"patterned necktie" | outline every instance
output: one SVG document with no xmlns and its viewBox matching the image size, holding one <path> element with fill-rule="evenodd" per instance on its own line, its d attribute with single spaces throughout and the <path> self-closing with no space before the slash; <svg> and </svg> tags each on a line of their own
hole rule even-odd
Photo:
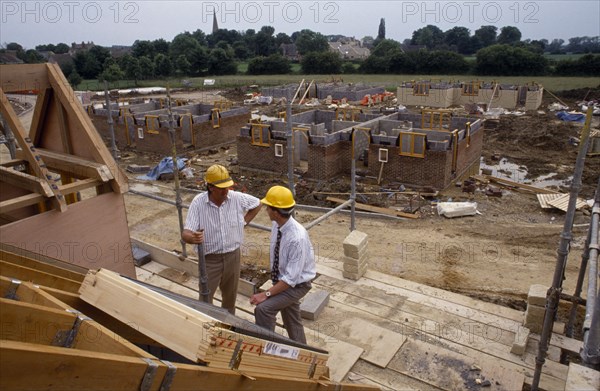
<svg viewBox="0 0 600 391">
<path fill-rule="evenodd" d="M 279 260 L 280 244 L 282 235 L 280 230 L 278 228 L 276 243 L 274 249 L 273 265 L 271 273 L 271 278 L 274 286 L 278 281 L 279 267 Z"/>
</svg>

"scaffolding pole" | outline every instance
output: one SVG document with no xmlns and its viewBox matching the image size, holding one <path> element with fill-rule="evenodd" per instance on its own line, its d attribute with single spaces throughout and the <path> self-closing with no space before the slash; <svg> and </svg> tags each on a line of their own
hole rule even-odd
<svg viewBox="0 0 600 391">
<path fill-rule="evenodd" d="M 176 197 L 175 204 L 178 213 L 180 236 L 180 240 L 182 251 L 182 256 L 187 258 L 187 250 L 185 241 L 181 237 L 184 227 L 183 223 L 182 202 L 180 187 L 178 163 L 174 122 L 174 118 L 172 110 L 170 87 L 167 85 L 167 106 L 169 118 L 169 127 L 168 131 L 172 149 L 172 159 L 174 176 Z"/>
<path fill-rule="evenodd" d="M 581 188 L 582 180 L 582 176 L 586 155 L 589 145 L 589 138 L 590 126 L 592 115 L 592 109 L 591 106 L 587 113 L 586 120 L 581 136 L 581 142 L 576 161 L 572 184 L 571 185 L 567 212 L 560 238 L 559 246 L 557 252 L 557 258 L 552 285 L 547 292 L 545 316 L 539 343 L 538 354 L 535 361 L 536 365 L 534 375 L 531 386 L 531 391 L 538 391 L 542 368 L 544 364 L 559 303 L 562 287 L 569 251 L 569 247 L 572 240 L 572 229 L 576 208 L 577 197 Z"/>
<path fill-rule="evenodd" d="M 587 300 L 585 317 L 583 326 L 584 336 L 583 340 L 584 344 L 581 353 L 581 357 L 585 365 L 596 369 L 600 363 L 600 301 L 597 296 L 598 294 L 597 284 L 598 280 L 598 258 L 600 246 L 599 230 L 600 218 L 600 176 L 596 192 L 594 205 L 592 211 L 592 221 L 590 226 L 589 235 L 590 239 L 589 246 L 584 251 L 589 249 L 588 278 Z"/>
<path fill-rule="evenodd" d="M 293 141 L 292 118 L 292 106 L 290 100 L 289 91 L 287 91 L 286 96 L 286 138 L 287 142 L 288 164 L 288 176 L 289 188 L 295 200 L 296 197 L 294 181 L 294 175 L 293 168 L 294 170 L 293 153 Z M 292 210 L 292 216 L 295 216 L 295 214 Z"/>
<path fill-rule="evenodd" d="M 353 201 L 354 200 L 349 200 L 347 201 L 328 212 L 316 219 L 310 222 L 304 226 L 307 230 L 311 229 L 313 227 L 323 221 L 327 219 L 336 213 L 340 211 L 340 210 L 352 205 Z"/>
<path fill-rule="evenodd" d="M 116 161 L 118 157 L 118 150 L 116 145 L 115 136 L 114 126 L 114 122 L 112 118 L 112 113 L 110 105 L 110 101 L 108 89 L 108 82 L 104 79 L 105 95 L 105 99 L 108 119 L 107 120 L 110 135 L 111 143 L 111 154 Z"/>
</svg>

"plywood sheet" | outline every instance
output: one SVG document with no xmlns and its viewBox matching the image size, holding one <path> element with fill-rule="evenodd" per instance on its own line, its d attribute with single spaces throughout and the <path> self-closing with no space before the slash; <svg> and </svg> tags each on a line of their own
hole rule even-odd
<svg viewBox="0 0 600 391">
<path fill-rule="evenodd" d="M 380 367 L 386 367 L 389 362 L 407 338 L 402 335 L 378 326 L 370 322 L 357 318 L 347 319 L 340 322 L 338 331 L 335 336 L 339 339 L 365 349 L 361 358 Z"/>
<path fill-rule="evenodd" d="M 127 276 L 134 278 L 135 274 L 123 195 L 114 193 L 106 193 L 77 203 L 71 204 L 65 212 L 51 211 L 26 218 L 0 227 L 0 237 L 2 242 L 37 253 L 90 269 L 105 268 Z"/>
<path fill-rule="evenodd" d="M 363 353 L 364 349 L 360 347 L 326 335 L 322 335 L 314 330 L 306 330 L 308 344 L 325 350 L 329 352 L 328 366 L 330 371 L 329 378 L 336 382 L 341 382 Z"/>
<path fill-rule="evenodd" d="M 570 195 L 568 194 L 564 194 L 554 199 L 548 201 L 548 204 L 552 206 L 565 212 L 567 212 L 568 208 L 569 201 Z M 576 202 L 576 209 L 580 209 L 586 207 L 587 205 L 584 201 L 578 198 Z"/>
</svg>

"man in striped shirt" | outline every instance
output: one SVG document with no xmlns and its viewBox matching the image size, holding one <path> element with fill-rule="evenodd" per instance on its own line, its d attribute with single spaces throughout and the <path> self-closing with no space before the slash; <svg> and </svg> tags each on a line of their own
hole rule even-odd
<svg viewBox="0 0 600 391">
<path fill-rule="evenodd" d="M 181 236 L 186 243 L 197 245 L 204 242 L 204 247 L 209 293 L 209 302 L 212 302 L 217 287 L 221 289 L 222 299 L 222 307 L 234 315 L 238 283 L 240 275 L 240 247 L 243 241 L 244 233 L 244 226 L 250 222 L 260 210 L 261 206 L 258 198 L 245 193 L 229 190 L 234 184 L 226 168 L 220 165 L 213 165 L 206 170 L 205 179 L 207 186 L 207 192 L 198 195 L 193 199 L 188 212 L 184 229 Z"/>
<path fill-rule="evenodd" d="M 299 300 L 310 291 L 312 279 L 316 276 L 316 267 L 313 248 L 308 233 L 304 227 L 293 218 L 292 214 L 295 204 L 292 193 L 288 188 L 281 186 L 272 186 L 261 202 L 267 206 L 266 210 L 272 222 L 270 253 L 272 287 L 266 291 L 253 295 L 249 302 L 256 305 L 255 312 L 256 324 L 274 332 L 276 321 L 276 314 L 281 311 L 284 326 L 292 340 L 306 344 L 306 338 L 301 319 Z"/>
</svg>

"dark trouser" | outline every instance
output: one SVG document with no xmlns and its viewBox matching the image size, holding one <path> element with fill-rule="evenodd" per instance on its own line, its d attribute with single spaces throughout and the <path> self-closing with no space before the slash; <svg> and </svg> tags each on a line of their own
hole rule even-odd
<svg viewBox="0 0 600 391">
<path fill-rule="evenodd" d="M 255 315 L 256 324 L 272 331 L 275 330 L 277 312 L 281 311 L 284 326 L 288 333 L 290 339 L 302 343 L 306 344 L 306 339 L 301 319 L 299 300 L 307 294 L 311 288 L 310 282 L 299 284 L 292 288 L 291 287 L 257 305 L 254 311 Z"/>
<path fill-rule="evenodd" d="M 210 293 L 208 302 L 212 303 L 217 287 L 220 288 L 222 297 L 222 307 L 228 310 L 231 314 L 235 314 L 235 307 L 238 284 L 240 276 L 240 250 L 239 248 L 231 252 L 222 254 L 209 254 L 205 256 L 208 281 L 208 286 Z"/>
</svg>

